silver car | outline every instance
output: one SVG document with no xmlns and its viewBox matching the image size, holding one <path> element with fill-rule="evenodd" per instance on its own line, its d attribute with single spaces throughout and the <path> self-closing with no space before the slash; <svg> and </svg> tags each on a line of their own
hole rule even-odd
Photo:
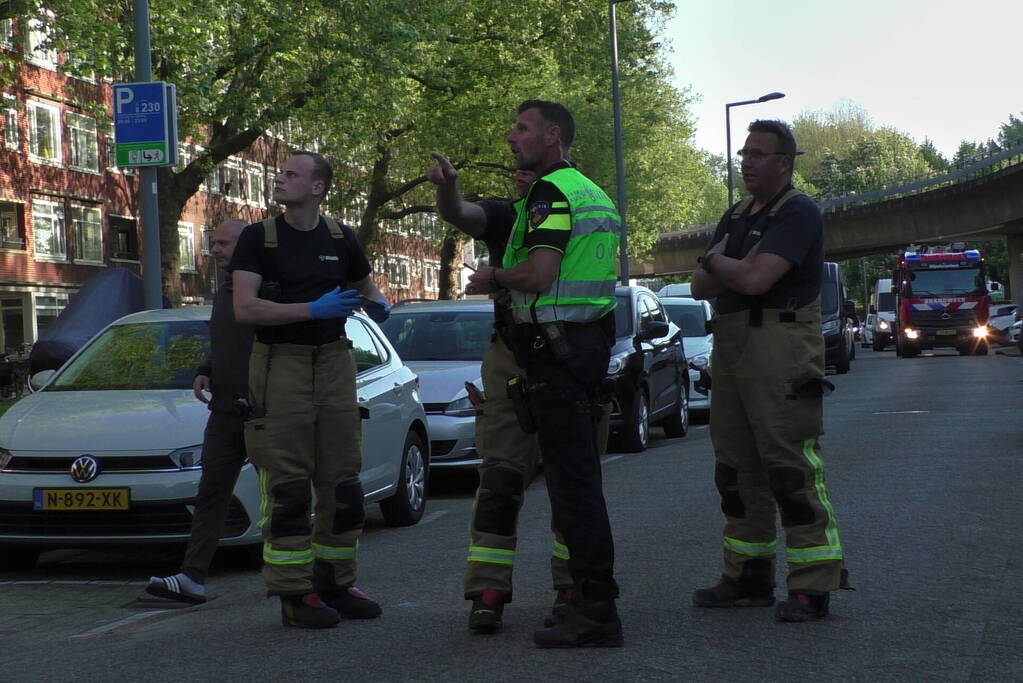
<svg viewBox="0 0 1023 683">
<path fill-rule="evenodd" d="M 700 380 L 700 370 L 710 372 L 710 361 L 713 344 L 713 335 L 708 331 L 707 322 L 712 318 L 713 312 L 709 302 L 690 298 L 661 296 L 660 299 L 671 321 L 682 329 L 686 357 L 690 363 L 689 373 L 692 390 L 689 399 L 689 409 L 691 418 L 695 421 L 709 421 L 710 395 L 709 391 L 702 391 L 703 384 Z"/>
<path fill-rule="evenodd" d="M 482 391 L 481 364 L 493 332 L 493 302 L 487 299 L 470 300 L 418 301 L 396 305 L 381 329 L 408 365 L 420 377 L 422 399 L 428 416 L 431 439 L 431 467 L 448 468 L 474 467 L 481 462 L 475 448 L 475 413 L 465 385 L 469 381 Z"/>
<path fill-rule="evenodd" d="M 137 313 L 121 318 L 104 329 L 47 380 L 41 390 L 19 401 L 0 418 L 0 563 L 30 568 L 44 549 L 106 544 L 181 543 L 188 540 L 194 500 L 201 471 L 203 432 L 209 411 L 192 394 L 193 371 L 207 349 L 209 306 Z M 361 476 L 367 502 L 379 502 L 385 519 L 393 525 L 415 524 L 425 509 L 429 435 L 415 375 L 404 364 L 373 322 L 360 314 L 348 319 L 346 333 L 352 342 L 357 364 L 357 388 L 360 405 L 369 411 L 363 422 L 363 468 Z M 260 543 L 260 499 L 256 470 L 247 462 L 236 485 L 221 540 L 223 547 Z"/>
</svg>

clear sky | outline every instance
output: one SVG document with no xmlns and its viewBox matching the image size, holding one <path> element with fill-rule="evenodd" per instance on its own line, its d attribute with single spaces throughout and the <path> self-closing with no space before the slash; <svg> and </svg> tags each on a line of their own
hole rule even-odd
<svg viewBox="0 0 1023 683">
<path fill-rule="evenodd" d="M 767 3 L 750 0 L 677 0 L 678 11 L 663 35 L 671 44 L 676 87 L 688 87 L 703 99 L 690 108 L 696 118 L 696 146 L 725 155 L 725 103 L 752 99 L 776 90 L 786 93 L 785 99 L 731 109 L 732 150 L 741 147 L 747 123 L 755 118 L 780 118 L 790 122 L 802 110 L 828 110 L 845 99 L 864 107 L 876 126 L 891 126 L 920 142 L 929 137 L 946 157 L 951 158 L 963 139 L 981 141 L 996 137 L 1001 124 L 1023 111 L 1023 3 L 1018 0 L 862 0 L 848 3 L 831 0 L 776 0 Z"/>
</svg>

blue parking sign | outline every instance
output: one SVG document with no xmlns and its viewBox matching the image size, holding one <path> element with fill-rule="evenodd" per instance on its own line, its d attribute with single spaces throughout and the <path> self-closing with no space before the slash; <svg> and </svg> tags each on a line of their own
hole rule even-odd
<svg viewBox="0 0 1023 683">
<path fill-rule="evenodd" d="M 123 167 L 169 166 L 177 163 L 178 152 L 175 85 L 160 81 L 153 82 L 117 84 L 113 86 L 116 165 Z"/>
</svg>

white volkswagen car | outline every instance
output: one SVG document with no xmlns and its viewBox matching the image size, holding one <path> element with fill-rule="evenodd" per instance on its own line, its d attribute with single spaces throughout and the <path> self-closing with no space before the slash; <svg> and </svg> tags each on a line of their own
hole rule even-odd
<svg viewBox="0 0 1023 683">
<path fill-rule="evenodd" d="M 713 335 L 707 330 L 707 324 L 713 316 L 713 311 L 709 302 L 682 297 L 673 297 L 661 296 L 661 302 L 667 312 L 669 318 L 682 329 L 686 356 L 690 365 L 689 370 L 690 380 L 694 390 L 690 393 L 689 408 L 693 420 L 709 421 L 710 401 L 710 393 L 702 390 L 703 384 L 699 382 L 701 370 L 710 372 L 710 361 L 713 345 Z"/>
<path fill-rule="evenodd" d="M 189 535 L 194 500 L 201 471 L 203 433 L 208 414 L 206 406 L 195 399 L 191 387 L 194 369 L 207 350 L 209 306 L 137 313 L 121 318 L 103 330 L 48 379 L 42 389 L 14 404 L 0 420 L 0 565 L 31 567 L 44 549 L 97 545 L 186 542 Z M 427 421 L 419 396 L 418 378 L 407 368 L 375 324 L 361 314 L 348 319 L 346 331 L 356 355 L 358 399 L 364 410 L 362 482 L 368 502 L 379 502 L 386 521 L 394 526 L 415 524 L 424 512 L 429 459 Z M 246 462 L 236 485 L 221 540 L 222 547 L 260 543 L 258 473 Z"/>
</svg>

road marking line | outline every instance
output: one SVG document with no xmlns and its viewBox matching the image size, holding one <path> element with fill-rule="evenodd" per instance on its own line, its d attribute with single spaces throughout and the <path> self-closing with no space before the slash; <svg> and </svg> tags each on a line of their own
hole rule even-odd
<svg viewBox="0 0 1023 683">
<path fill-rule="evenodd" d="M 450 512 L 450 510 L 438 510 L 440 511 L 435 511 L 428 514 L 419 522 L 420 525 L 432 522 L 442 517 Z"/>
<path fill-rule="evenodd" d="M 928 414 L 932 411 L 928 410 L 908 410 L 904 411 L 881 411 L 872 413 L 873 415 L 892 414 L 890 415 L 901 414 Z"/>
<path fill-rule="evenodd" d="M 607 457 L 602 460 L 602 464 L 606 464 L 622 458 L 625 456 L 619 455 L 615 455 L 617 456 L 613 456 Z"/>
<path fill-rule="evenodd" d="M 78 638 L 89 637 L 103 634 L 129 624 L 153 617 L 153 616 L 173 611 L 175 610 L 157 610 L 155 611 L 142 612 L 108 624 L 71 636 L 71 638 Z"/>
</svg>

